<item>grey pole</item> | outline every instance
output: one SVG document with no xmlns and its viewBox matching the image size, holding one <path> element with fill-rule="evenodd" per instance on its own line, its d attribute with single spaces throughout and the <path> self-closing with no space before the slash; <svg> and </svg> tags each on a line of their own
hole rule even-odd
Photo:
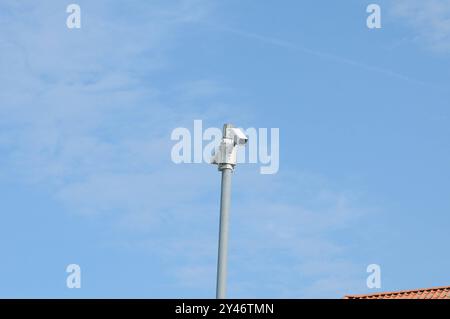
<svg viewBox="0 0 450 319">
<path fill-rule="evenodd" d="M 223 130 L 223 137 L 221 142 L 211 161 L 212 164 L 217 164 L 219 170 L 222 174 L 221 187 L 220 214 L 220 221 L 218 253 L 217 276 L 216 299 L 226 299 L 227 262 L 229 223 L 229 216 L 231 197 L 231 181 L 234 168 L 237 163 L 237 147 L 245 145 L 249 139 L 242 130 L 238 128 L 234 128 L 231 124 L 225 124 Z"/>
<path fill-rule="evenodd" d="M 229 164 L 220 164 L 218 169 L 222 172 L 221 187 L 220 218 L 219 241 L 218 256 L 217 275 L 216 298 L 219 299 L 225 299 L 226 297 L 227 262 L 229 223 L 229 214 L 231 199 L 231 181 L 233 169 L 233 166 Z M 232 126 L 228 124 L 225 124 L 223 130 L 225 138 L 227 128 Z"/>
<path fill-rule="evenodd" d="M 222 173 L 221 192 L 220 219 L 219 244 L 218 255 L 217 282 L 216 299 L 226 299 L 226 289 L 227 267 L 228 238 L 229 228 L 229 213 L 231 198 L 231 185 L 232 167 L 221 168 Z M 231 166 L 230 164 L 225 166 Z"/>
</svg>

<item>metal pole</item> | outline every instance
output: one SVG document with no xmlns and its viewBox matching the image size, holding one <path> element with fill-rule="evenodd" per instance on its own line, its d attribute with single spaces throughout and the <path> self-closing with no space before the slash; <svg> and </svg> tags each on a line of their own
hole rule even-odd
<svg viewBox="0 0 450 319">
<path fill-rule="evenodd" d="M 219 244 L 218 255 L 217 282 L 216 299 L 226 299 L 226 289 L 227 267 L 228 236 L 229 217 L 229 213 L 231 198 L 231 186 L 232 166 L 225 164 L 223 168 L 221 168 L 222 173 L 221 192 L 220 219 Z"/>
<path fill-rule="evenodd" d="M 220 213 L 219 239 L 218 252 L 217 278 L 216 293 L 216 299 L 225 299 L 226 297 L 227 262 L 228 248 L 229 215 L 231 199 L 231 180 L 233 169 L 233 165 L 223 163 L 225 164 L 219 164 L 219 169 L 222 173 L 221 186 Z M 227 137 L 227 128 L 233 127 L 230 123 L 223 126 L 223 137 Z"/>
<path fill-rule="evenodd" d="M 242 130 L 238 128 L 234 128 L 232 124 L 225 124 L 223 128 L 223 138 L 212 159 L 211 164 L 218 164 L 218 169 L 222 172 L 220 210 L 220 221 L 218 253 L 217 278 L 216 295 L 216 299 L 226 299 L 226 294 L 227 264 L 229 215 L 231 199 L 231 181 L 234 168 L 237 163 L 237 148 L 246 144 L 249 139 Z"/>
</svg>

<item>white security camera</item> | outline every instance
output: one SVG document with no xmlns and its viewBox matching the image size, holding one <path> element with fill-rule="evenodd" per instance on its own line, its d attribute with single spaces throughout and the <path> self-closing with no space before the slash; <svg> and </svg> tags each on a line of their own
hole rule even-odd
<svg viewBox="0 0 450 319">
<path fill-rule="evenodd" d="M 248 139 L 248 138 L 241 129 L 237 128 L 227 128 L 226 137 L 231 139 L 233 140 L 235 145 L 244 145 L 247 143 Z"/>
<path fill-rule="evenodd" d="M 247 144 L 248 138 L 241 129 L 235 128 L 230 124 L 225 124 L 223 133 L 224 135 L 211 160 L 211 164 L 217 164 L 220 171 L 224 168 L 231 168 L 233 169 L 237 162 L 237 147 Z"/>
</svg>

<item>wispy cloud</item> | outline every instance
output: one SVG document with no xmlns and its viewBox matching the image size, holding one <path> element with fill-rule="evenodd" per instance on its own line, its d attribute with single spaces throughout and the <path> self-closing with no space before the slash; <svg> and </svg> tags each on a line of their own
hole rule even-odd
<svg viewBox="0 0 450 319">
<path fill-rule="evenodd" d="M 164 68 L 168 62 L 164 57 L 167 48 L 185 23 L 202 18 L 206 12 L 200 1 L 177 1 L 170 4 L 138 2 L 133 7 L 137 18 L 124 22 L 108 1 L 89 2 L 83 16 L 87 21 L 80 30 L 69 31 L 65 26 L 65 11 L 63 6 L 58 14 L 54 1 L 42 1 L 38 6 L 31 3 L 19 5 L 16 1 L 3 2 L 5 21 L 14 16 L 19 16 L 1 27 L 0 77 L 1 91 L 0 120 L 2 145 L 9 148 L 10 163 L 29 179 L 40 180 L 48 178 L 56 182 L 96 173 L 109 173 L 126 163 L 132 172 L 144 166 L 142 161 L 156 160 L 152 147 L 161 147 L 161 137 L 168 135 L 168 127 L 174 127 L 179 115 L 161 96 L 171 89 L 149 80 L 156 69 Z M 31 24 L 26 24 L 22 21 L 35 21 Z"/>
<path fill-rule="evenodd" d="M 408 25 L 412 27 L 418 35 L 418 39 L 424 44 L 433 50 L 446 53 L 450 52 L 450 1 L 446 0 L 429 0 L 425 1 L 421 0 L 399 0 L 393 1 L 392 5 L 394 16 L 398 17 Z"/>
<path fill-rule="evenodd" d="M 195 118 L 197 111 L 188 111 L 189 107 L 203 98 L 214 99 L 218 87 L 210 80 L 179 82 L 175 80 L 166 86 L 152 80 L 156 70 L 161 71 L 169 62 L 163 57 L 185 24 L 203 18 L 207 13 L 208 5 L 202 5 L 202 1 L 183 1 L 169 3 L 161 2 L 137 2 L 133 8 L 136 18 L 126 23 L 120 18 L 121 12 L 103 12 L 116 10 L 106 1 L 89 2 L 85 16 L 89 23 L 84 23 L 81 30 L 70 31 L 65 26 L 65 9 L 60 7 L 62 14 L 56 13 L 54 1 L 43 1 L 39 7 L 30 2 L 20 6 L 14 1 L 2 2 L 5 16 L 21 16 L 0 30 L 1 45 L 0 57 L 0 149 L 3 153 L 1 178 L 13 178 L 47 189 L 73 213 L 88 215 L 105 215 L 127 229 L 142 228 L 138 225 L 155 225 L 182 205 L 198 198 L 195 188 L 184 189 L 180 187 L 185 179 L 200 180 L 188 176 L 190 172 L 177 171 L 170 159 L 170 133 L 172 129 Z M 27 25 L 22 21 L 36 20 L 37 24 Z M 177 105 L 178 100 L 182 100 L 183 113 Z M 211 112 L 204 108 L 203 115 Z M 178 88 L 174 95 L 173 86 Z"/>
</svg>

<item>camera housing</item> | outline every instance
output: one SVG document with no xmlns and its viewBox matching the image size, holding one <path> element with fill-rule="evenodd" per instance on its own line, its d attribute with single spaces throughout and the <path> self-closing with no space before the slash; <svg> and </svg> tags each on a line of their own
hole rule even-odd
<svg viewBox="0 0 450 319">
<path fill-rule="evenodd" d="M 226 124 L 223 131 L 224 135 L 212 158 L 211 163 L 218 165 L 219 170 L 222 170 L 224 168 L 231 168 L 233 169 L 237 162 L 237 147 L 245 145 L 248 141 L 248 138 L 242 130 L 238 128 L 234 128 L 231 124 Z"/>
<path fill-rule="evenodd" d="M 244 145 L 247 143 L 248 139 L 248 138 L 242 130 L 238 128 L 232 128 L 227 128 L 226 131 L 226 137 L 231 138 L 234 142 L 235 145 Z"/>
</svg>

